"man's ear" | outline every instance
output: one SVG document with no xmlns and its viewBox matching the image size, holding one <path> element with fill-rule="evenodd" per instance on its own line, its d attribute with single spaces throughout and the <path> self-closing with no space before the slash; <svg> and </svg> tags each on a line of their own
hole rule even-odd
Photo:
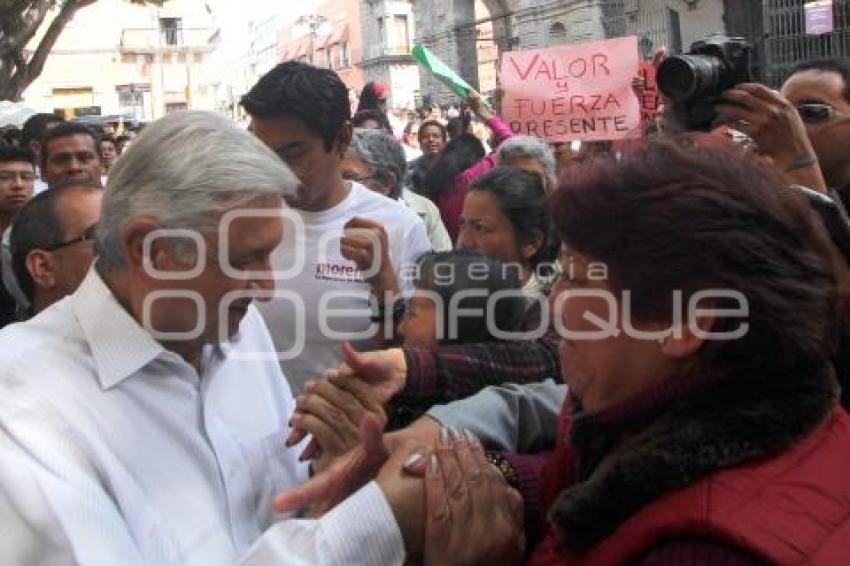
<svg viewBox="0 0 850 566">
<path fill-rule="evenodd" d="M 381 184 L 385 187 L 384 196 L 389 196 L 393 191 L 393 189 L 399 187 L 399 198 L 401 198 L 401 191 L 399 186 L 398 177 L 394 171 L 387 170 L 385 173 L 386 182 Z"/>
<path fill-rule="evenodd" d="M 25 266 L 27 271 L 37 287 L 47 290 L 53 289 L 56 285 L 55 267 L 53 257 L 50 252 L 38 249 L 29 252 L 25 259 Z"/>
<path fill-rule="evenodd" d="M 341 158 L 344 158 L 353 137 L 353 130 L 350 120 L 343 123 L 336 138 L 337 150 Z"/>
<path fill-rule="evenodd" d="M 166 238 L 157 238 L 152 234 L 161 227 L 154 219 L 142 217 L 133 220 L 124 227 L 121 234 L 121 242 L 125 258 L 132 273 L 140 275 L 145 274 L 151 275 L 151 267 L 155 269 L 162 264 L 166 253 Z M 145 241 L 148 237 L 152 238 L 149 248 L 145 250 Z"/>
</svg>

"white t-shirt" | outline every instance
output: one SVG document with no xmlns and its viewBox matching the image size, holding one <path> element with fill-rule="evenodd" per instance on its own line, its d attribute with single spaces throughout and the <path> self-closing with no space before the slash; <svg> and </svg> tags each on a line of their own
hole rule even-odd
<svg viewBox="0 0 850 566">
<path fill-rule="evenodd" d="M 341 363 L 340 344 L 345 340 L 351 340 L 356 347 L 369 348 L 378 328 L 370 321 L 369 286 L 353 262 L 342 257 L 340 251 L 340 240 L 345 224 L 354 217 L 361 217 L 381 223 L 386 228 L 390 248 L 389 255 L 402 292 L 411 287 L 411 282 L 404 276 L 422 253 L 429 252 L 432 248 L 423 223 L 417 214 L 402 204 L 353 182 L 349 194 L 341 203 L 326 211 L 312 212 L 288 209 L 282 244 L 272 255 L 272 262 L 277 272 L 276 297 L 270 301 L 257 304 L 267 323 L 284 371 L 295 395 L 300 394 L 305 381 L 321 377 L 325 371 L 336 368 Z"/>
</svg>

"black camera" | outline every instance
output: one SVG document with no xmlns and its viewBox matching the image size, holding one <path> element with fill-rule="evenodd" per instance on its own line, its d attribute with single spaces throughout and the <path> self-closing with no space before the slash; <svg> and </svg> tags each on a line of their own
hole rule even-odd
<svg viewBox="0 0 850 566">
<path fill-rule="evenodd" d="M 658 87 L 664 95 L 673 101 L 676 118 L 689 130 L 708 130 L 716 123 L 717 115 L 713 105 L 719 101 L 722 92 L 731 88 L 738 84 L 751 81 L 751 46 L 742 38 L 716 34 L 692 44 L 689 54 L 667 57 L 658 68 L 657 81 Z"/>
</svg>

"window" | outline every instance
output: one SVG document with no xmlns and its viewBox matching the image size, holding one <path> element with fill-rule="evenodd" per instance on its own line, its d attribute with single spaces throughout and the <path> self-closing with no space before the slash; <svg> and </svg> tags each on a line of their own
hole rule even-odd
<svg viewBox="0 0 850 566">
<path fill-rule="evenodd" d="M 203 54 L 201 53 L 195 53 L 193 56 L 193 62 L 196 64 L 201 64 L 203 61 Z"/>
<path fill-rule="evenodd" d="M 187 57 L 186 53 L 181 53 L 177 54 L 177 62 L 181 64 L 185 64 L 187 61 Z"/>
<path fill-rule="evenodd" d="M 560 45 L 566 42 L 567 35 L 567 31 L 565 25 L 560 22 L 554 22 L 551 26 L 549 30 L 549 44 L 553 46 L 556 45 Z"/>
<path fill-rule="evenodd" d="M 162 57 L 161 62 L 163 64 L 171 64 L 172 60 L 172 55 L 169 53 L 165 53 L 160 56 Z"/>
<path fill-rule="evenodd" d="M 408 24 L 406 15 L 394 15 L 393 20 L 390 41 L 390 46 L 395 54 L 406 53 L 409 49 Z"/>
<path fill-rule="evenodd" d="M 377 19 L 378 23 L 378 36 L 380 40 L 380 45 L 385 46 L 387 45 L 387 39 L 384 18 L 380 17 Z"/>
<path fill-rule="evenodd" d="M 340 68 L 348 68 L 351 66 L 349 56 L 348 41 L 339 44 L 338 48 L 340 55 Z"/>
<path fill-rule="evenodd" d="M 162 38 L 162 42 L 166 45 L 180 45 L 183 43 L 182 32 L 182 18 L 159 18 L 160 28 Z"/>
<path fill-rule="evenodd" d="M 123 107 L 141 107 L 143 104 L 143 92 L 127 88 L 121 88 L 123 89 L 118 89 L 119 105 Z"/>
<path fill-rule="evenodd" d="M 675 10 L 668 8 L 669 34 L 669 46 L 671 53 L 677 54 L 682 52 L 682 40 L 680 20 L 678 12 Z"/>
</svg>

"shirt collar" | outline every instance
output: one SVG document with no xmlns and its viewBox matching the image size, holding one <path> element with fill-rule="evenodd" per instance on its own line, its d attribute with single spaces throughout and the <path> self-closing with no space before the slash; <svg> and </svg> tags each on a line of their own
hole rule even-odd
<svg viewBox="0 0 850 566">
<path fill-rule="evenodd" d="M 118 302 L 93 265 L 78 290 L 70 297 L 71 304 L 95 363 L 98 378 L 103 389 L 109 389 L 119 384 L 166 351 L 148 332 L 144 330 Z"/>
</svg>

